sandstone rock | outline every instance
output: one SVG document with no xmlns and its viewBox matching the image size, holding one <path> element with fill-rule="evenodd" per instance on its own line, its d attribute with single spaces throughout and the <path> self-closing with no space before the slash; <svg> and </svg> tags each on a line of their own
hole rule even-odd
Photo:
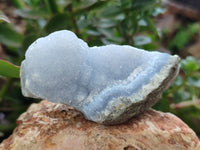
<svg viewBox="0 0 200 150">
<path fill-rule="evenodd" d="M 174 115 L 153 110 L 150 110 L 133 118 L 124 124 L 112 126 L 105 126 L 84 119 L 83 115 L 75 110 L 65 105 L 52 103 L 45 100 L 38 104 L 32 104 L 29 109 L 18 118 L 17 123 L 18 125 L 11 136 L 0 144 L 0 149 L 3 150 L 77 150 L 147 150 L 200 150 L 200 143 L 197 136 L 195 134 L 187 125 Z"/>
</svg>

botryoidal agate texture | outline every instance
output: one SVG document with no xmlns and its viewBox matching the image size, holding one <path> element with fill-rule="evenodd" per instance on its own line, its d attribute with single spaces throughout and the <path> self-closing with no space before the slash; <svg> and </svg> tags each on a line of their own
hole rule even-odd
<svg viewBox="0 0 200 150">
<path fill-rule="evenodd" d="M 160 98 L 162 93 L 172 82 L 176 76 L 179 70 L 179 57 L 175 55 L 173 56 L 169 54 L 155 51 L 150 52 L 127 45 L 112 45 L 89 47 L 87 43 L 77 37 L 73 32 L 66 30 L 62 30 L 53 33 L 45 37 L 37 39 L 35 42 L 30 45 L 25 55 L 25 59 L 21 65 L 21 82 L 23 95 L 29 97 L 46 99 L 53 102 L 66 104 L 82 112 L 87 119 L 96 122 L 109 125 L 122 123 L 129 119 L 133 116 L 144 111 L 155 104 Z"/>
</svg>

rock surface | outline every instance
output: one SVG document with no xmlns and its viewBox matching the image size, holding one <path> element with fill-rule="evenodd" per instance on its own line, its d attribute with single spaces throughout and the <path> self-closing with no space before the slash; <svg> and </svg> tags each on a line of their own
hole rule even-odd
<svg viewBox="0 0 200 150">
<path fill-rule="evenodd" d="M 18 118 L 17 123 L 18 125 L 11 136 L 0 144 L 0 149 L 3 150 L 73 150 L 143 150 L 200 150 L 200 143 L 197 136 L 195 134 L 188 126 L 175 116 L 169 113 L 165 113 L 153 110 L 150 110 L 133 118 L 124 124 L 112 126 L 105 126 L 84 119 L 83 115 L 77 111 L 65 105 L 52 103 L 45 100 L 38 104 L 32 104 L 29 109 Z"/>
</svg>

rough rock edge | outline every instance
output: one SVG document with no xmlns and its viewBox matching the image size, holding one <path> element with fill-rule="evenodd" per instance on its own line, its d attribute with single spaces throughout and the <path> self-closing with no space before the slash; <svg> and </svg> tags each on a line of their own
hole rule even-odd
<svg viewBox="0 0 200 150">
<path fill-rule="evenodd" d="M 160 81 L 162 83 L 157 83 L 157 85 L 153 86 L 151 85 L 155 83 L 156 78 L 151 81 L 148 85 L 144 85 L 147 86 L 148 86 L 148 92 L 150 88 L 152 91 L 148 93 L 145 91 L 146 97 L 144 100 L 136 102 L 137 103 L 131 103 L 131 101 L 132 97 L 128 98 L 125 99 L 127 100 L 122 100 L 124 99 L 123 97 L 121 101 L 128 102 L 128 103 L 126 104 L 130 106 L 128 108 L 122 107 L 119 109 L 114 109 L 114 108 L 111 110 L 117 110 L 108 114 L 110 115 L 102 117 L 107 119 L 98 123 L 101 123 L 107 125 L 111 125 L 120 124 L 128 120 L 132 117 L 138 114 L 143 112 L 151 107 L 160 100 L 161 95 L 162 93 L 174 80 L 179 71 L 179 63 L 178 65 L 179 60 L 180 60 L 178 56 L 174 55 L 176 56 L 171 56 L 167 64 L 160 72 L 158 76 L 161 74 L 165 74 L 166 75 L 162 77 L 164 78 Z M 167 70 L 167 74 L 162 72 L 166 72 Z M 104 115 L 103 112 L 102 115 Z"/>
<path fill-rule="evenodd" d="M 200 150 L 200 142 L 195 134 L 188 126 L 175 116 L 169 113 L 165 113 L 153 110 L 149 110 L 144 113 L 133 118 L 126 123 L 120 125 L 110 126 L 106 126 L 86 120 L 80 112 L 63 104 L 58 104 L 45 101 L 38 104 L 32 104 L 27 111 L 20 116 L 17 121 L 18 125 L 11 136 L 0 144 L 0 150 L 42 150 L 47 149 L 56 150 L 60 149 L 65 150 L 69 149 L 80 150 L 108 150 L 129 150 L 133 149 L 144 150 L 157 150 L 161 149 L 170 150 L 175 150 L 179 149 L 184 150 Z"/>
</svg>

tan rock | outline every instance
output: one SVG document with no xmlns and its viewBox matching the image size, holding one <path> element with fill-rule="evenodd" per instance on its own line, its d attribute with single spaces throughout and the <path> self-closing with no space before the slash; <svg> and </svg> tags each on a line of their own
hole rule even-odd
<svg viewBox="0 0 200 150">
<path fill-rule="evenodd" d="M 75 150 L 145 150 L 200 150 L 200 142 L 195 134 L 187 125 L 174 115 L 153 110 L 150 110 L 140 115 L 121 125 L 110 126 L 106 126 L 85 120 L 82 114 L 67 106 L 62 104 L 57 104 L 46 101 L 43 101 L 38 104 L 32 104 L 29 109 L 18 118 L 17 123 L 18 125 L 11 136 L 0 144 L 0 149 L 3 150 Z"/>
</svg>

